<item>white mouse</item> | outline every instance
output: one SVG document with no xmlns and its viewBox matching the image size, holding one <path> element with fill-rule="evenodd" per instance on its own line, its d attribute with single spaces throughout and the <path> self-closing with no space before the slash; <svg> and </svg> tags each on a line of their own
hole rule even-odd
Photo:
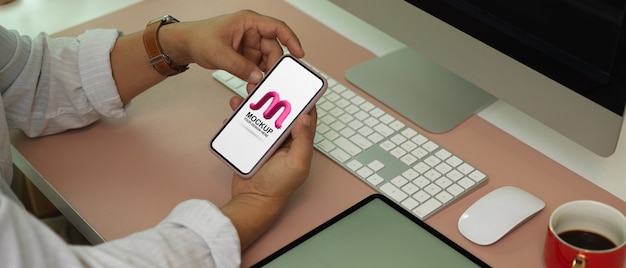
<svg viewBox="0 0 626 268">
<path fill-rule="evenodd" d="M 492 191 L 481 198 L 473 204 L 463 213 L 458 222 L 458 229 L 466 238 L 475 243 L 481 245 L 489 245 L 494 243 L 521 224 L 533 216 L 545 207 L 545 203 L 535 196 L 521 189 L 511 186 L 505 186 Z"/>
</svg>

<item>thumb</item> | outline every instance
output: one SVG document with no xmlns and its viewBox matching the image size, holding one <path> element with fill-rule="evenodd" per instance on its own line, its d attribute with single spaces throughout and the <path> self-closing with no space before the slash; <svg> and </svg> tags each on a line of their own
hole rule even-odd
<svg viewBox="0 0 626 268">
<path fill-rule="evenodd" d="M 309 160 L 312 156 L 313 150 L 313 145 L 312 147 L 315 132 L 314 127 L 311 126 L 312 122 L 311 116 L 307 114 L 302 114 L 297 120 L 291 131 L 292 141 L 291 140 L 290 154 L 294 156 L 295 159 L 305 159 Z"/>
</svg>

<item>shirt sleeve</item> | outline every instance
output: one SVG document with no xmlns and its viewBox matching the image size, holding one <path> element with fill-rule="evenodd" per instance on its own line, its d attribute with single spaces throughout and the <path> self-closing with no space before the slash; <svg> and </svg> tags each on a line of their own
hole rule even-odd
<svg viewBox="0 0 626 268">
<path fill-rule="evenodd" d="M 76 38 L 63 37 L 59 38 L 51 38 L 43 33 L 32 39 L 26 36 L 20 36 L 16 31 L 10 31 L 0 27 L 0 43 L 4 52 L 0 52 L 0 90 L 5 107 L 6 116 L 9 127 L 21 129 L 30 137 L 52 134 L 75 128 L 83 127 L 97 120 L 102 116 L 113 117 L 125 117 L 125 111 L 113 79 L 110 62 L 110 53 L 117 39 L 122 34 L 117 30 L 96 29 L 87 31 Z"/>
<path fill-rule="evenodd" d="M 235 229 L 227 218 L 213 205 L 207 201 L 195 200 L 186 201 L 178 205 L 166 219 L 155 227 L 123 238 L 93 246 L 70 246 L 38 220 L 0 193 L 0 249 L 0 257 L 4 267 L 146 267 L 154 268 L 165 267 L 239 267 L 240 263 L 239 240 Z"/>
<path fill-rule="evenodd" d="M 228 218 L 223 215 L 218 208 L 208 201 L 200 200 L 189 200 L 178 205 L 167 218 L 154 228 L 93 247 L 75 247 L 75 251 L 83 263 L 90 267 L 221 267 L 239 267 L 241 257 L 239 240 L 236 230 Z"/>
</svg>

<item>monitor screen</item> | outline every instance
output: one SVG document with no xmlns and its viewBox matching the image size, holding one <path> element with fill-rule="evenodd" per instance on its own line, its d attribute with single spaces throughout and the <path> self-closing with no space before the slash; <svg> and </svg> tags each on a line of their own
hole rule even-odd
<svg viewBox="0 0 626 268">
<path fill-rule="evenodd" d="M 617 114 L 622 115 L 626 99 L 624 95 L 625 61 L 623 55 L 626 44 L 624 37 L 624 13 L 626 4 L 624 0 L 514 0 L 504 1 L 482 0 L 447 0 L 439 1 L 417 0 L 405 0 L 410 3 L 489 45 L 592 100 Z"/>
<path fill-rule="evenodd" d="M 389 55 L 381 55 L 370 63 L 364 62 L 362 66 L 349 71 L 346 76 L 349 81 L 425 129 L 430 131 L 422 122 L 412 119 L 412 114 L 425 114 L 423 112 L 407 110 L 405 105 L 397 105 L 410 99 L 413 107 L 425 107 L 434 99 L 421 91 L 432 84 L 424 84 L 419 75 L 411 75 L 416 80 L 403 82 L 412 88 L 397 91 L 398 85 L 386 85 L 383 97 L 373 88 L 367 88 L 376 81 L 398 81 L 385 78 L 379 71 L 389 70 L 392 75 L 402 70 L 404 80 L 408 72 L 404 66 L 417 66 L 400 62 L 413 59 L 425 59 L 457 76 L 506 103 L 589 151 L 604 157 L 614 153 L 621 131 L 626 100 L 626 69 L 624 33 L 624 14 L 625 0 L 576 1 L 560 0 L 522 0 L 500 1 L 476 0 L 443 0 L 439 1 L 419 0 L 329 0 L 334 4 L 404 44 L 405 49 L 419 56 L 406 56 L 412 53 L 396 55 L 394 59 L 384 61 Z M 432 121 L 439 121 L 453 106 L 444 103 L 439 111 L 429 112 L 427 117 Z M 443 79 L 444 88 L 450 88 L 449 79 Z M 464 85 L 460 92 L 466 92 L 472 86 Z M 382 62 L 387 66 L 377 67 L 373 61 Z M 458 95 L 448 93 L 438 98 Z M 461 101 L 472 98 L 463 95 Z M 377 83 L 375 87 L 385 86 Z"/>
</svg>

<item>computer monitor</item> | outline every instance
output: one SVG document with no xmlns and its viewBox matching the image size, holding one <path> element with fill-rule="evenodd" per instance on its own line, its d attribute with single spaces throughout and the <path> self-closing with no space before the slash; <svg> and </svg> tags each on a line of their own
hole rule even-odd
<svg viewBox="0 0 626 268">
<path fill-rule="evenodd" d="M 350 69 L 346 76 L 348 80 L 429 131 L 445 132 L 462 122 L 464 116 L 458 116 L 445 126 L 430 127 L 430 123 L 419 120 L 440 121 L 438 116 L 456 112 L 456 107 L 468 100 L 477 101 L 464 111 L 466 118 L 497 98 L 515 107 L 533 118 L 600 156 L 609 156 L 614 152 L 620 133 L 626 99 L 624 20 L 626 0 L 518 0 L 498 1 L 476 0 L 359 0 L 330 0 L 335 4 L 405 44 L 408 48 L 383 56 Z M 433 66 L 437 71 L 426 75 L 430 80 L 424 85 L 424 66 Z M 433 88 L 433 83 L 442 83 L 424 94 L 421 88 Z M 446 91 L 450 86 L 466 95 L 457 96 L 458 92 Z M 427 112 L 410 109 L 431 106 Z M 399 80 L 403 82 L 397 88 L 389 82 Z M 437 105 L 429 104 L 434 99 L 443 101 Z M 415 113 L 422 114 L 421 118 L 413 118 Z M 450 74 L 440 74 L 444 69 Z"/>
</svg>

